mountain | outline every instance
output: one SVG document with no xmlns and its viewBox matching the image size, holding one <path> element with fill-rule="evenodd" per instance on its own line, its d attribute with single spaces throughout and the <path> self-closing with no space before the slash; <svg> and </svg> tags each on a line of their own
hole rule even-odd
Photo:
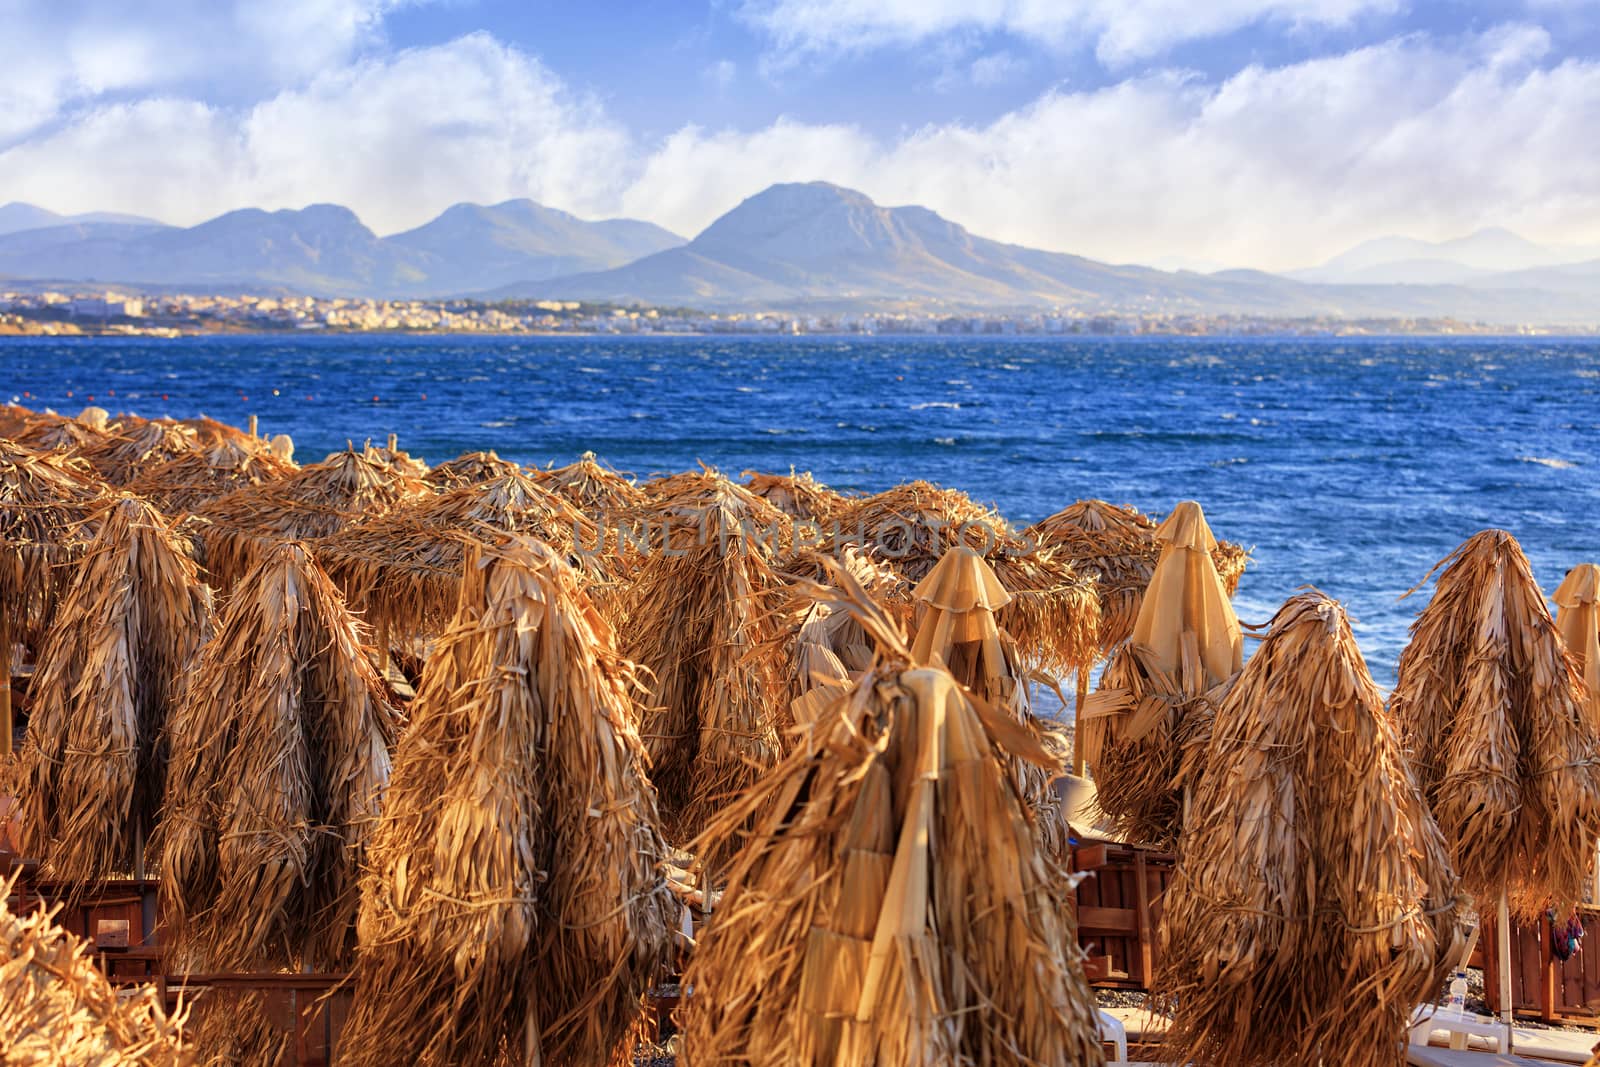
<svg viewBox="0 0 1600 1067">
<path fill-rule="evenodd" d="M 1600 256 L 1600 248 L 1542 246 L 1504 228 L 1487 228 L 1458 239 L 1436 242 L 1404 237 L 1384 237 L 1363 242 L 1317 267 L 1289 272 L 1287 276 L 1303 281 L 1338 284 L 1446 284 L 1469 283 L 1507 273 L 1578 262 Z"/>
<path fill-rule="evenodd" d="M 238 209 L 188 229 L 128 221 L 67 220 L 27 205 L 7 205 L 5 218 L 16 221 L 18 228 L 0 235 L 0 275 L 37 279 L 172 286 L 287 289 L 321 295 L 446 297 L 516 281 L 611 267 L 683 241 L 653 224 L 623 219 L 588 222 L 523 199 L 492 206 L 458 204 L 421 228 L 380 239 L 347 208 L 323 204 L 295 210 Z"/>
<path fill-rule="evenodd" d="M 498 288 L 488 297 L 587 299 L 733 310 L 763 307 L 814 310 L 904 309 L 964 311 L 1036 309 L 1053 307 L 1145 313 L 1236 313 L 1269 316 L 1404 317 L 1479 317 L 1498 322 L 1591 322 L 1600 312 L 1570 294 L 1444 285 L 1311 284 L 1258 271 L 1234 270 L 1206 274 L 1107 264 L 1074 255 L 1037 250 L 982 238 L 922 207 L 881 207 L 861 193 L 820 182 L 775 185 L 736 206 L 684 246 L 653 254 L 620 268 Z"/>
<path fill-rule="evenodd" d="M 684 243 L 684 239 L 651 223 L 625 219 L 587 221 L 524 198 L 489 206 L 469 203 L 456 204 L 424 226 L 388 237 L 388 244 L 433 258 L 429 279 L 445 290 L 461 292 L 484 289 L 505 283 L 508 279 L 535 280 L 614 267 Z"/>
<path fill-rule="evenodd" d="M 64 216 L 35 205 L 15 201 L 0 206 L 0 235 L 72 224 L 90 224 L 107 223 L 157 227 L 165 225 L 156 220 L 140 216 L 108 212 L 92 212 L 69 216 Z"/>
</svg>

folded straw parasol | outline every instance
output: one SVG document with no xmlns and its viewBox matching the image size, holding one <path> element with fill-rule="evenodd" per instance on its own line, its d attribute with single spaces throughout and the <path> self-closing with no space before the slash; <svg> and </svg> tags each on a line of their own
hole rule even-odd
<svg viewBox="0 0 1600 1067">
<path fill-rule="evenodd" d="M 1160 1057 L 1165 1062 L 1287 1067 L 1403 1065 L 1405 1033 L 1415 1006 L 1433 1000 L 1460 949 L 1459 899 L 1443 840 L 1433 823 L 1340 606 L 1315 590 L 1292 597 L 1273 619 L 1267 636 L 1219 707 L 1192 796 L 1192 821 L 1179 840 L 1178 865 L 1164 899 L 1163 952 L 1156 990 L 1176 1015 Z"/>
<path fill-rule="evenodd" d="M 407 502 L 431 496 L 413 461 L 393 462 L 386 451 L 369 447 L 359 452 L 349 448 L 278 480 L 238 490 L 199 507 L 193 520 L 204 548 L 206 570 L 224 590 L 256 565 L 262 552 L 283 541 L 315 539 L 332 535 L 358 519 L 383 513 Z"/>
<path fill-rule="evenodd" d="M 513 1062 L 595 1066 L 610 1063 L 638 1013 L 641 998 L 663 964 L 675 914 L 660 869 L 667 847 L 658 834 L 645 754 L 632 725 L 638 686 L 633 665 L 617 655 L 610 626 L 588 600 L 576 573 L 545 545 L 514 537 L 469 559 L 457 615 L 429 662 L 409 727 L 403 735 L 363 881 L 355 1002 L 341 1041 L 339 1061 L 360 1067 L 414 1063 L 422 1067 Z"/>
<path fill-rule="evenodd" d="M 841 690 L 795 751 L 721 815 L 711 833 L 724 836 L 757 819 L 732 865 L 727 885 L 683 978 L 695 992 L 681 1008 L 684 1064 L 780 1063 L 800 1065 L 1100 1064 L 1093 998 L 1085 980 L 1069 898 L 1074 882 L 1042 856 L 1007 764 L 1011 756 L 1050 759 L 1010 717 L 984 708 L 941 668 L 915 668 L 890 619 L 861 596 L 859 588 L 835 609 L 851 611 L 888 653 L 854 685 Z"/>
<path fill-rule="evenodd" d="M 1586 713 L 1592 726 L 1600 731 L 1600 565 L 1585 563 L 1571 569 L 1552 597 L 1558 608 L 1555 620 L 1566 648 L 1575 660 L 1584 683 Z"/>
<path fill-rule="evenodd" d="M 389 773 L 389 752 L 399 719 L 363 649 L 363 633 L 347 611 L 337 590 L 299 543 L 274 547 L 237 585 L 219 620 L 216 636 L 203 648 L 184 701 L 169 726 L 170 763 L 160 847 L 164 875 L 161 890 L 175 958 L 199 970 L 228 970 L 292 966 L 335 967 L 347 961 L 356 909 L 356 885 L 366 839 Z"/>
<path fill-rule="evenodd" d="M 0 884 L 0 955 L 6 962 L 0 969 L 0 1060 L 8 1064 L 92 1065 L 96 1067 L 187 1067 L 194 1062 L 185 1050 L 183 1014 L 168 1017 L 156 986 L 114 986 L 94 963 L 88 945 L 53 923 L 53 913 L 41 910 L 22 918 L 6 906 L 14 884 Z"/>
<path fill-rule="evenodd" d="M 846 543 L 865 547 L 913 582 L 922 581 L 948 549 L 964 544 L 982 554 L 1012 597 L 999 621 L 1016 639 L 1023 661 L 1033 668 L 1058 671 L 1088 669 L 1098 658 L 1099 601 L 1093 579 L 1079 573 L 1067 559 L 1042 550 L 1015 532 L 999 513 L 975 503 L 967 494 L 917 481 L 853 501 L 838 517 L 838 531 L 824 547 L 833 552 Z"/>
<path fill-rule="evenodd" d="M 142 871 L 144 834 L 152 827 L 160 801 L 166 761 L 163 731 L 179 703 L 185 677 L 211 628 L 211 599 L 187 548 L 149 503 L 126 495 L 110 504 L 40 647 L 26 739 L 20 756 L 22 845 L 25 853 L 43 860 L 49 876 L 77 882 L 103 879 L 113 872 Z"/>
<path fill-rule="evenodd" d="M 1581 899 L 1600 833 L 1600 735 L 1585 709 L 1582 678 L 1566 650 L 1525 555 L 1509 533 L 1490 530 L 1476 534 L 1442 562 L 1433 598 L 1412 626 L 1412 638 L 1402 654 L 1390 711 L 1402 728 L 1408 751 L 1466 890 L 1484 904 L 1506 894 L 1510 908 L 1521 918 L 1535 919 L 1553 900 L 1560 910 Z"/>
<path fill-rule="evenodd" d="M 1094 697 L 1081 703 L 1075 738 L 1085 762 L 1093 774 L 1100 807 L 1118 833 L 1133 841 L 1171 849 L 1184 822 L 1182 795 L 1184 753 L 1204 744 L 1212 714 L 1242 666 L 1242 631 L 1214 562 L 1215 541 L 1198 503 L 1181 502 L 1153 535 L 1163 550 L 1141 602 L 1131 634 L 1112 654 Z"/>
<path fill-rule="evenodd" d="M 430 468 L 422 480 L 431 488 L 439 493 L 524 472 L 518 464 L 500 458 L 493 450 L 468 452 Z"/>
</svg>

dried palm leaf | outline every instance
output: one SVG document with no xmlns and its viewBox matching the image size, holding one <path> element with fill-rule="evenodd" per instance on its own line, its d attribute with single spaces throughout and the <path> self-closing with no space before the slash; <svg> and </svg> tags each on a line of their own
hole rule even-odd
<svg viewBox="0 0 1600 1067">
<path fill-rule="evenodd" d="M 597 460 L 594 452 L 585 452 L 578 461 L 567 466 L 539 472 L 540 481 L 550 490 L 564 497 L 598 524 L 604 522 L 607 517 L 621 516 L 646 502 L 645 494 L 635 483 L 632 476 L 615 470 Z"/>
<path fill-rule="evenodd" d="M 7 439 L 14 439 L 26 430 L 28 423 L 36 413 L 28 408 L 13 404 L 0 404 L 0 438 Z"/>
<path fill-rule="evenodd" d="M 1481 901 L 1496 900 L 1504 890 L 1517 916 L 1532 919 L 1553 900 L 1562 910 L 1580 899 L 1600 833 L 1600 736 L 1584 709 L 1583 682 L 1564 645 L 1525 555 L 1510 534 L 1491 529 L 1475 535 L 1442 562 L 1433 598 L 1412 626 L 1412 638 L 1402 654 L 1390 711 L 1401 725 L 1407 749 L 1465 888 Z"/>
<path fill-rule="evenodd" d="M 279 481 L 294 473 L 298 468 L 266 451 L 239 445 L 231 440 L 203 446 L 146 470 L 126 484 L 128 490 L 148 499 L 167 515 L 177 517 L 188 515 L 209 502 L 237 490 Z"/>
<path fill-rule="evenodd" d="M 294 1042 L 291 1031 L 274 1020 L 269 1013 L 265 995 L 257 991 L 212 988 L 197 999 L 191 1008 L 192 1046 L 195 1062 L 205 1067 L 295 1067 Z"/>
<path fill-rule="evenodd" d="M 25 427 L 14 439 L 16 443 L 41 451 L 61 451 L 73 453 L 103 442 L 118 426 L 109 422 L 107 413 L 99 407 L 86 407 L 77 417 L 66 417 L 49 410 L 34 415 L 27 422 Z"/>
<path fill-rule="evenodd" d="M 195 521 L 204 549 L 206 570 L 223 589 L 229 587 L 258 563 L 261 553 L 280 542 L 328 537 L 360 518 L 373 516 L 432 493 L 419 478 L 414 461 L 392 462 L 385 450 L 368 448 L 363 451 L 346 450 L 276 481 L 241 489 L 203 505 L 195 514 Z"/>
<path fill-rule="evenodd" d="M 1101 604 L 1100 639 L 1106 653 L 1130 636 L 1144 595 L 1160 555 L 1162 544 L 1155 536 L 1158 525 L 1155 519 L 1129 506 L 1083 499 L 1026 529 L 1025 537 L 1047 550 L 1072 562 L 1081 573 L 1097 575 Z M 1229 597 L 1233 597 L 1249 560 L 1249 551 L 1238 545 L 1220 540 L 1212 551 L 1213 562 Z"/>
<path fill-rule="evenodd" d="M 71 575 L 62 565 L 81 554 L 88 516 L 107 500 L 105 483 L 60 455 L 41 452 L 0 439 L 0 621 L 0 628 L 10 626 L 11 637 L 35 644 L 50 618 L 56 601 Z"/>
<path fill-rule="evenodd" d="M 1600 730 L 1600 565 L 1585 563 L 1571 569 L 1552 597 L 1559 609 L 1556 619 L 1565 647 L 1574 659 L 1584 683 L 1586 712 L 1592 726 Z"/>
<path fill-rule="evenodd" d="M 1041 854 L 1006 762 L 1012 755 L 1049 759 L 1010 718 L 971 700 L 949 674 L 939 669 L 908 669 L 908 653 L 888 619 L 871 604 L 852 599 L 837 606 L 852 612 L 890 653 L 856 684 L 839 691 L 802 746 L 721 815 L 710 834 L 724 836 L 757 819 L 683 980 L 697 991 L 683 1009 L 683 1060 L 690 1067 L 722 1063 L 849 1064 L 1100 1064 L 1101 1052 L 1069 900 L 1073 883 Z"/>
<path fill-rule="evenodd" d="M 141 835 L 154 825 L 166 763 L 162 732 L 177 707 L 185 676 L 211 627 L 211 600 L 187 548 L 149 503 L 126 495 L 109 506 L 42 643 L 32 687 L 32 712 L 21 757 L 23 846 L 52 876 L 80 883 L 135 869 L 140 861 Z"/>
<path fill-rule="evenodd" d="M 1094 697 L 1081 705 L 1078 736 L 1086 763 L 1093 770 L 1098 804 L 1115 831 L 1131 840 L 1171 850 L 1183 824 L 1184 755 L 1204 745 L 1215 708 L 1227 693 L 1242 664 L 1242 632 L 1215 564 L 1216 542 L 1198 504 L 1188 501 L 1180 503 L 1151 537 L 1163 547 L 1128 638 L 1113 653 Z"/>
<path fill-rule="evenodd" d="M 79 449 L 78 453 L 101 477 L 114 486 L 126 486 L 144 472 L 179 457 L 196 452 L 202 447 L 198 435 L 192 428 L 170 419 L 144 420 L 125 415 L 120 417 L 118 428 L 102 439 Z"/>
<path fill-rule="evenodd" d="M 851 499 L 818 482 L 809 471 L 797 474 L 792 470 L 788 476 L 747 470 L 743 474 L 747 488 L 790 517 L 815 523 L 824 528 L 832 524 L 851 503 Z"/>
<path fill-rule="evenodd" d="M 424 1067 L 492 1063 L 504 1052 L 517 1061 L 583 1066 L 610 1063 L 666 953 L 671 907 L 659 866 L 667 850 L 657 831 L 644 751 L 632 726 L 637 688 L 633 665 L 616 655 L 612 630 L 583 593 L 577 574 L 546 546 L 515 537 L 469 561 L 457 615 L 431 657 L 409 726 L 397 749 L 394 774 L 363 879 L 355 1003 L 341 1042 L 340 1061 L 359 1067 L 414 1063 Z"/>
<path fill-rule="evenodd" d="M 1068 560 L 1042 551 L 1015 532 L 1000 514 L 975 502 L 965 494 L 918 481 L 854 501 L 843 510 L 825 548 L 836 551 L 845 544 L 856 544 L 874 552 L 913 583 L 923 580 L 946 550 L 964 544 L 983 555 L 1013 598 L 999 622 L 1014 636 L 1030 668 L 1065 671 L 1091 667 L 1098 658 L 1099 599 L 1093 579 L 1079 574 Z"/>
<path fill-rule="evenodd" d="M 1268 635 L 1219 707 L 1193 795 L 1193 823 L 1180 839 L 1178 867 L 1165 897 L 1158 989 L 1176 1012 L 1163 1061 L 1282 1067 L 1331 1063 L 1360 1067 L 1404 1064 L 1404 1037 L 1414 1006 L 1432 1000 L 1459 951 L 1461 906 L 1442 837 L 1431 819 L 1340 606 L 1313 590 L 1291 598 L 1273 619 Z"/>
<path fill-rule="evenodd" d="M 357 879 L 367 836 L 389 773 L 389 751 L 399 718 L 363 649 L 363 635 L 334 586 L 298 543 L 275 547 L 236 587 L 221 616 L 216 636 L 202 651 L 182 709 L 172 717 L 165 821 L 158 840 L 164 870 L 162 896 L 175 957 L 200 970 L 229 970 L 268 966 L 338 966 L 347 959 L 357 904 Z"/>
<path fill-rule="evenodd" d="M 315 553 L 356 610 L 383 635 L 398 638 L 436 635 L 454 612 L 459 594 L 467 545 L 477 542 L 492 542 L 507 533 L 527 534 L 586 564 L 597 581 L 601 576 L 602 557 L 588 552 L 577 553 L 577 545 L 594 545 L 599 535 L 584 514 L 515 467 L 506 473 L 418 500 L 354 524 L 312 545 Z"/>
<path fill-rule="evenodd" d="M 41 910 L 23 919 L 3 903 L 11 896 L 12 883 L 0 886 L 0 968 L 0 1061 L 7 1064 L 68 1065 L 87 1067 L 187 1067 L 194 1062 L 185 1050 L 183 1014 L 168 1017 L 155 986 L 114 987 L 92 961 L 86 944 L 52 923 L 52 914 Z"/>
<path fill-rule="evenodd" d="M 493 450 L 468 452 L 431 468 L 422 480 L 435 491 L 444 492 L 513 475 L 523 475 L 523 470 L 518 464 L 502 459 Z"/>
</svg>

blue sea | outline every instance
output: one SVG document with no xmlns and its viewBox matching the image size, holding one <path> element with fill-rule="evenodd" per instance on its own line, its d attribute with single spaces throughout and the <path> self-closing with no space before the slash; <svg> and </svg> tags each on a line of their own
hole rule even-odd
<svg viewBox="0 0 1600 1067">
<path fill-rule="evenodd" d="M 1600 559 L 1600 468 L 1594 448 L 1600 426 L 1600 343 L 1592 339 L 1366 339 L 486 338 L 357 335 L 122 339 L 0 339 L 0 398 L 71 413 L 89 403 L 145 415 L 210 416 L 241 425 L 257 413 L 263 433 L 289 433 L 303 462 L 351 442 L 398 433 L 402 446 L 434 463 L 473 448 L 532 463 L 568 462 L 587 449 L 640 476 L 708 463 L 726 471 L 804 469 L 840 489 L 875 490 L 917 477 L 966 490 L 1022 525 L 1087 496 L 1128 503 L 1159 516 L 1183 498 L 1201 501 L 1218 535 L 1255 548 L 1235 604 L 1246 622 L 1264 623 L 1286 596 L 1309 583 L 1344 601 L 1375 677 L 1386 687 L 1425 592 L 1400 600 L 1455 545 L 1486 526 L 1507 528 L 1522 541 L 1548 594 L 1574 563 Z"/>
</svg>

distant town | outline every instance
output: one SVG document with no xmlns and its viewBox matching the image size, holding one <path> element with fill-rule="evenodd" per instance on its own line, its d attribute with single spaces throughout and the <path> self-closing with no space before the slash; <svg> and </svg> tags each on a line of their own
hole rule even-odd
<svg viewBox="0 0 1600 1067">
<path fill-rule="evenodd" d="M 751 335 L 856 334 L 865 335 L 1301 335 L 1305 336 L 1418 335 L 1537 335 L 1591 331 L 1461 321 L 1450 318 L 1384 318 L 1350 319 L 1320 316 L 1290 318 L 1225 314 L 1090 312 L 1079 310 L 974 313 L 943 311 L 808 313 L 789 311 L 724 312 L 548 300 L 488 302 L 477 300 L 395 300 L 293 296 L 149 293 L 99 288 L 87 290 L 0 291 L 0 336 L 120 336 L 175 337 L 207 334 L 288 332 L 536 335 L 540 334 Z"/>
</svg>

